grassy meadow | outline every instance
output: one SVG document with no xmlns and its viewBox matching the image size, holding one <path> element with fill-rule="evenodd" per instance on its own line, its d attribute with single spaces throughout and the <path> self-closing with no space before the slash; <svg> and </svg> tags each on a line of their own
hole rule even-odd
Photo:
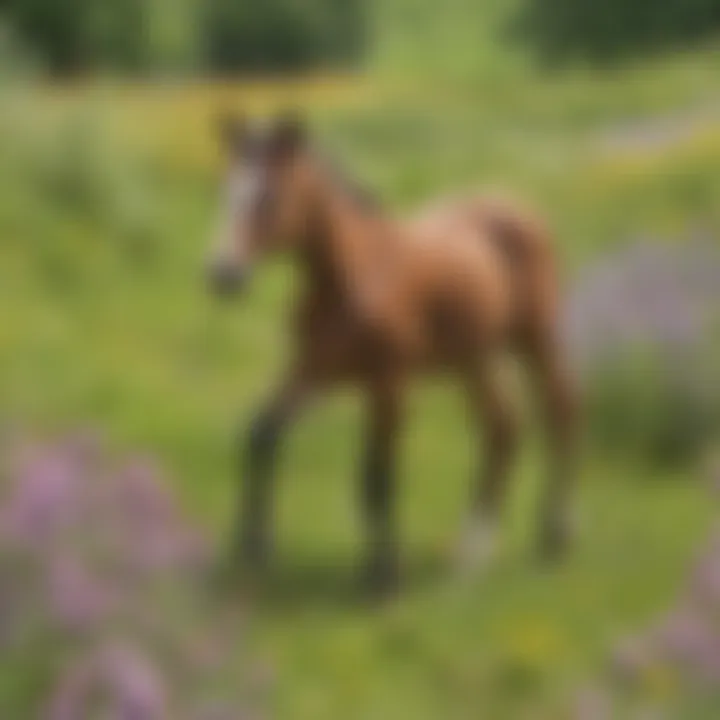
<svg viewBox="0 0 720 720">
<path fill-rule="evenodd" d="M 218 304 L 206 296 L 202 270 L 217 200 L 221 161 L 210 130 L 217 108 L 232 106 L 260 114 L 292 104 L 305 108 L 319 136 L 353 173 L 378 190 L 391 210 L 398 213 L 445 191 L 483 185 L 508 187 L 527 197 L 549 217 L 569 282 L 578 269 L 638 236 L 679 238 L 697 228 L 717 229 L 720 219 L 720 121 L 716 80 L 720 59 L 711 49 L 639 62 L 631 67 L 544 74 L 523 57 L 483 51 L 471 72 L 462 57 L 419 71 L 403 58 L 420 57 L 410 43 L 381 41 L 375 64 L 363 75 L 245 83 L 106 84 L 94 87 L 9 86 L 1 91 L 7 111 L 0 121 L 0 410 L 3 422 L 34 428 L 99 427 L 117 446 L 146 449 L 160 459 L 192 514 L 222 542 L 235 499 L 234 442 L 286 356 L 285 322 L 293 270 L 281 262 L 263 269 L 243 303 Z M 564 566 L 544 571 L 533 561 L 534 505 L 542 469 L 542 450 L 528 405 L 526 439 L 506 519 L 507 547 L 495 571 L 479 581 L 456 579 L 446 561 L 464 512 L 474 448 L 457 390 L 431 381 L 416 389 L 404 440 L 400 501 L 406 578 L 402 596 L 389 606 L 370 611 L 358 598 L 354 572 L 362 537 L 355 504 L 360 408 L 351 393 L 330 399 L 307 416 L 293 434 L 282 464 L 276 564 L 268 582 L 253 591 L 249 643 L 274 669 L 271 715 L 290 720 L 394 718 L 563 718 L 569 694 L 602 667 L 613 640 L 666 608 L 698 542 L 705 536 L 715 513 L 691 461 L 671 468 L 632 455 L 604 453 L 588 438 L 579 493 L 580 535 L 576 551 Z M 659 682 L 653 693 L 672 693 L 671 684 Z"/>
</svg>

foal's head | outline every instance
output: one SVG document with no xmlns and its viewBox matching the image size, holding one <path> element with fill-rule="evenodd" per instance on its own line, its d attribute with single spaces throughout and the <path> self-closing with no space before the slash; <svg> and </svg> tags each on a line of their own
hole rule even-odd
<svg viewBox="0 0 720 720">
<path fill-rule="evenodd" d="M 262 127 L 251 127 L 243 120 L 233 115 L 221 119 L 219 128 L 222 142 L 229 159 L 220 226 L 209 266 L 209 278 L 212 288 L 222 294 L 229 294 L 241 288 L 255 261 L 267 253 L 296 246 L 308 233 L 312 203 L 312 176 L 304 126 L 298 118 L 289 116 L 278 119 Z"/>
</svg>

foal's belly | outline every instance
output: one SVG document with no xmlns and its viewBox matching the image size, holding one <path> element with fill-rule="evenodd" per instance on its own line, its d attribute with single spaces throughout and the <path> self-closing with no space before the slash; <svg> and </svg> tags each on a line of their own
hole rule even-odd
<svg viewBox="0 0 720 720">
<path fill-rule="evenodd" d="M 502 343 L 502 327 L 494 328 L 479 320 L 476 314 L 452 307 L 445 309 L 430 309 L 412 318 L 411 329 L 407 336 L 384 328 L 369 328 L 346 318 L 328 318 L 315 326 L 312 333 L 303 337 L 305 363 L 318 380 L 331 382 L 348 381 L 366 381 L 383 374 L 394 372 L 420 374 L 440 373 L 467 368 L 468 364 Z"/>
</svg>

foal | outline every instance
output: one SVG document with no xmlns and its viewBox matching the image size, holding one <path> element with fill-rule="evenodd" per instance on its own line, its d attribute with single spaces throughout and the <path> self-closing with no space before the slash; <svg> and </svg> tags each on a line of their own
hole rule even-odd
<svg viewBox="0 0 720 720">
<path fill-rule="evenodd" d="M 513 410 L 495 372 L 500 356 L 510 351 L 520 355 L 532 371 L 543 401 L 552 463 L 549 482 L 542 502 L 540 548 L 545 557 L 557 556 L 567 540 L 566 502 L 573 474 L 575 407 L 558 344 L 558 292 L 553 255 L 545 233 L 536 220 L 506 204 L 477 197 L 450 199 L 406 221 L 395 221 L 339 177 L 311 148 L 300 120 L 281 118 L 260 129 L 249 129 L 241 119 L 226 118 L 221 129 L 230 158 L 222 229 L 209 268 L 210 284 L 222 295 L 238 290 L 258 260 L 274 251 L 291 252 L 306 279 L 295 324 L 295 354 L 283 380 L 255 419 L 249 437 L 234 548 L 242 560 L 258 568 L 268 555 L 274 468 L 279 441 L 308 398 L 338 383 L 353 383 L 363 388 L 367 403 L 366 451 L 362 468 L 363 505 L 369 537 L 367 580 L 373 590 L 387 590 L 396 579 L 397 553 L 394 513 L 394 468 L 402 398 L 407 377 L 418 372 L 453 372 L 463 384 L 474 416 L 487 432 L 485 462 L 475 482 L 470 526 L 461 543 L 465 560 L 478 563 L 487 559 L 507 485 L 507 475 L 516 444 Z"/>
</svg>

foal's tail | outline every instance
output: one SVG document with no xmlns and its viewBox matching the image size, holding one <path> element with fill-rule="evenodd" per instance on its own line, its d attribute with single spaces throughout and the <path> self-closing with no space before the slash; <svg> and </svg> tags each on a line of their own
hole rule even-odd
<svg viewBox="0 0 720 720">
<path fill-rule="evenodd" d="M 473 208 L 476 219 L 483 231 L 489 234 L 503 254 L 512 261 L 520 263 L 531 262 L 543 255 L 552 254 L 550 234 L 540 216 L 517 202 L 502 196 L 485 196 L 476 200 Z"/>
<path fill-rule="evenodd" d="M 510 199 L 498 196 L 485 196 L 476 201 L 474 208 L 476 220 L 484 235 L 490 237 L 508 264 L 516 296 L 520 305 L 521 313 L 529 324 L 555 325 L 559 311 L 559 287 L 552 236 L 543 219 L 533 211 Z"/>
</svg>

